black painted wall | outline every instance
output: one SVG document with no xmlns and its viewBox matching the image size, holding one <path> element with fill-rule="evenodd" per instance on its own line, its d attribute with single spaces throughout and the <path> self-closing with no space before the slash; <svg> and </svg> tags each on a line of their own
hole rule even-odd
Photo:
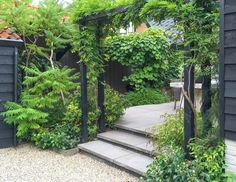
<svg viewBox="0 0 236 182">
<path fill-rule="evenodd" d="M 221 52 L 220 75 L 220 101 L 221 123 L 221 135 L 227 139 L 236 140 L 236 0 L 222 0 L 221 3 Z"/>
<path fill-rule="evenodd" d="M 7 101 L 17 101 L 17 48 L 13 46 L 7 45 L 9 46 L 4 46 L 4 42 L 8 43 L 5 40 L 3 42 L 1 39 L 0 44 L 0 112 L 4 111 L 4 103 Z M 13 146 L 16 144 L 15 127 L 11 125 L 9 125 L 3 122 L 4 118 L 0 116 L 0 148 L 4 148 Z"/>
</svg>

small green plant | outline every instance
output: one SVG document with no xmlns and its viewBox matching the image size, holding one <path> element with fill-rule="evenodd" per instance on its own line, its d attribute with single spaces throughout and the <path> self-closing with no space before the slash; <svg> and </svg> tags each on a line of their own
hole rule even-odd
<svg viewBox="0 0 236 182">
<path fill-rule="evenodd" d="M 105 102 L 104 104 L 105 108 L 106 122 L 107 127 L 113 127 L 115 123 L 123 113 L 126 105 L 124 100 L 119 93 L 114 90 L 107 85 L 106 84 L 105 93 Z"/>
<path fill-rule="evenodd" d="M 157 126 L 154 130 L 153 141 L 159 152 L 155 159 L 153 163 L 150 167 L 147 173 L 146 181 L 154 182 L 163 182 L 167 181 L 176 182 L 191 181 L 189 182 L 202 181 L 225 181 L 228 177 L 224 174 L 225 168 L 225 146 L 223 142 L 219 139 L 215 128 L 209 131 L 207 135 L 199 135 L 194 139 L 190 141 L 188 146 L 191 154 L 192 160 L 188 160 L 185 158 L 184 145 L 184 113 L 181 109 L 175 114 L 165 115 L 165 124 Z M 203 122 L 200 114 L 198 114 L 197 121 L 199 123 Z M 197 129 L 200 131 L 202 130 L 202 124 L 200 124 Z"/>
<path fill-rule="evenodd" d="M 34 133 L 32 137 L 32 139 L 35 143 L 36 146 L 43 149 L 53 148 L 66 149 L 70 149 L 76 147 L 79 141 L 80 131 L 80 127 L 76 125 L 73 123 L 59 123 L 61 124 L 57 124 L 48 129 L 40 129 L 42 130 L 37 133 Z"/>
<path fill-rule="evenodd" d="M 183 138 L 184 140 L 184 113 L 182 110 L 178 110 L 176 114 L 171 114 L 163 116 L 165 121 L 166 122 L 162 125 L 157 125 L 153 130 L 153 135 L 152 135 L 154 143 L 157 148 L 161 148 L 170 145 L 175 145 L 173 146 L 183 147 L 184 142 Z"/>
<path fill-rule="evenodd" d="M 183 147 L 184 143 L 184 111 L 182 110 L 178 110 L 176 113 L 172 114 L 168 114 L 163 116 L 165 121 L 164 124 L 155 126 L 153 129 L 153 133 L 152 138 L 153 136 L 154 145 L 159 149 L 166 146 L 171 145 L 179 147 Z M 197 120 L 198 126 L 197 130 L 199 134 L 202 128 L 202 118 L 200 113 L 197 114 Z M 196 136 L 199 137 L 201 137 L 201 135 Z"/>
<path fill-rule="evenodd" d="M 146 88 L 139 90 L 135 91 L 131 91 L 127 93 L 124 97 L 129 107 L 130 106 L 146 105 L 149 104 L 159 104 L 164 103 L 170 101 L 169 95 L 162 92 L 158 89 L 152 88 Z"/>
</svg>

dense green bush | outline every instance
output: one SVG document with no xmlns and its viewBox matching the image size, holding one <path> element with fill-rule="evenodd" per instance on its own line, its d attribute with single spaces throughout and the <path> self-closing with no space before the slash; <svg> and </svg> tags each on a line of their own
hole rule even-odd
<svg viewBox="0 0 236 182">
<path fill-rule="evenodd" d="M 168 153 L 160 154 L 155 158 L 153 163 L 152 164 L 148 169 L 145 181 L 150 182 L 186 182 L 195 182 L 197 178 L 197 171 L 194 171 L 192 162 L 190 161 L 186 161 L 185 158 L 182 148 L 176 147 L 178 148 L 172 147 L 171 147 L 169 152 Z"/>
<path fill-rule="evenodd" d="M 224 181 L 226 178 L 224 174 L 225 165 L 224 162 L 224 155 L 225 147 L 223 142 L 218 138 L 216 133 L 214 133 L 215 129 L 213 129 L 206 135 L 198 135 L 194 140 L 190 141 L 189 146 L 193 160 L 185 160 L 185 154 L 183 145 L 184 143 L 184 113 L 180 109 L 176 114 L 166 115 L 165 118 L 166 123 L 161 126 L 156 126 L 153 136 L 153 141 L 156 147 L 157 147 L 158 153 L 153 163 L 150 167 L 147 173 L 146 181 L 151 182 L 163 182 L 167 181 L 174 182 L 181 182 L 186 181 L 190 182 L 201 181 Z M 203 121 L 199 113 L 197 119 L 198 123 Z M 199 124 L 198 131 L 201 131 L 201 124 Z"/>
<path fill-rule="evenodd" d="M 189 147 L 191 151 L 191 155 L 192 155 L 194 159 L 195 169 L 199 171 L 203 171 L 203 172 L 207 173 L 209 181 L 223 181 L 225 166 L 225 147 L 224 143 L 220 141 L 217 137 L 210 135 L 203 139 L 199 138 L 198 138 L 190 142 Z"/>
<path fill-rule="evenodd" d="M 209 142 L 206 138 L 203 143 L 196 142 L 191 143 L 191 148 L 193 152 L 193 156 L 195 159 L 191 161 L 185 159 L 185 154 L 182 148 L 177 146 L 172 147 L 166 152 L 158 155 L 150 167 L 147 173 L 146 180 L 148 182 L 167 182 L 165 181 L 172 182 L 193 182 L 200 181 L 204 182 L 213 181 L 225 181 L 224 169 L 224 152 L 225 150 L 223 142 L 215 141 L 215 146 L 211 146 L 205 145 Z"/>
<path fill-rule="evenodd" d="M 81 108 L 79 107 L 81 103 L 79 82 L 77 84 L 78 77 L 76 74 L 72 74 L 73 69 L 63 68 L 61 69 L 57 68 L 48 70 L 43 72 L 35 67 L 31 69 L 27 68 L 27 76 L 24 82 L 24 89 L 21 96 L 20 103 L 18 104 L 11 102 L 6 103 L 6 107 L 7 111 L 1 114 L 5 117 L 5 121 L 10 124 L 17 124 L 17 136 L 35 142 L 36 146 L 44 149 L 47 148 L 56 148 L 67 149 L 75 147 L 80 140 L 81 134 L 80 135 L 81 119 Z M 109 87 L 107 85 L 105 94 L 106 96 L 105 108 L 106 112 L 107 126 L 111 127 L 124 111 L 124 104 L 119 94 Z M 97 99 L 96 94 L 97 90 L 95 89 L 93 84 L 90 84 L 88 95 L 89 100 L 88 107 L 89 110 L 88 115 L 88 126 L 89 138 L 92 139 L 97 135 L 97 122 L 100 112 L 96 103 Z"/>
<path fill-rule="evenodd" d="M 48 122 L 55 123 L 60 122 L 64 112 L 65 108 L 63 101 L 69 95 L 71 90 L 74 89 L 74 82 L 77 76 L 70 76 L 72 71 L 73 70 L 65 68 L 61 69 L 50 69 L 46 72 L 42 72 L 35 67 L 31 69 L 27 68 L 26 70 L 28 75 L 23 83 L 25 87 L 22 93 L 19 104 L 11 102 L 6 103 L 7 112 L 1 114 L 6 117 L 5 121 L 10 124 L 18 124 L 17 132 L 17 136 L 22 137 L 30 132 L 38 131 L 41 127 L 48 124 Z"/>
<path fill-rule="evenodd" d="M 80 127 L 76 125 L 73 123 L 65 123 L 56 124 L 50 128 L 48 129 L 42 129 L 38 132 L 33 134 L 32 139 L 32 141 L 34 141 L 36 146 L 43 149 L 52 148 L 66 149 L 70 149 L 76 147 L 79 141 L 80 131 Z"/>
<path fill-rule="evenodd" d="M 108 58 L 112 60 L 120 62 L 123 66 L 129 66 L 131 69 L 131 74 L 123 79 L 126 81 L 129 81 L 132 86 L 137 90 L 142 88 L 151 87 L 156 87 L 161 88 L 165 85 L 170 81 L 170 75 L 174 77 L 178 76 L 180 64 L 179 60 L 174 57 L 170 42 L 162 30 L 149 29 L 142 33 L 137 33 L 125 35 L 118 35 L 113 37 L 107 38 L 105 45 L 106 45 L 105 51 Z"/>
<path fill-rule="evenodd" d="M 127 93 L 124 97 L 128 105 L 131 106 L 145 105 L 150 104 L 159 104 L 164 103 L 170 101 L 170 99 L 168 95 L 162 92 L 158 89 L 150 88 L 147 88 L 143 89 L 135 91 L 131 91 Z"/>
</svg>

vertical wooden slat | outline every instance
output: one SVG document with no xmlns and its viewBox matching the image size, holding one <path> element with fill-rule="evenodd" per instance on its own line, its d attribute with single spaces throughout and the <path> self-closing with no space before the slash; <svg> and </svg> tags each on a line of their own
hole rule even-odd
<svg viewBox="0 0 236 182">
<path fill-rule="evenodd" d="M 18 50 L 16 46 L 14 49 L 14 102 L 17 102 L 18 100 L 18 94 L 17 90 L 19 89 L 17 89 L 18 77 Z M 17 144 L 16 129 L 16 125 L 14 125 L 13 130 L 13 143 L 15 147 Z"/>
<path fill-rule="evenodd" d="M 220 25 L 220 61 L 220 70 L 219 74 L 220 84 L 220 95 L 219 104 L 220 122 L 220 134 L 223 139 L 225 135 L 224 127 L 225 125 L 225 118 L 224 114 L 225 108 L 225 82 L 225 63 L 224 59 L 225 57 L 224 40 L 224 23 L 225 25 L 224 18 L 224 10 L 225 6 L 224 4 L 224 0 L 223 0 L 219 3 L 221 3 L 221 7 L 220 12 L 221 10 Z"/>
</svg>

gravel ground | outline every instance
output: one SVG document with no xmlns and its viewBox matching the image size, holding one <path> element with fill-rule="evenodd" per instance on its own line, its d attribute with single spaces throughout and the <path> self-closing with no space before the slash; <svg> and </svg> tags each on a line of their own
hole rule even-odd
<svg viewBox="0 0 236 182">
<path fill-rule="evenodd" d="M 100 161 L 83 154 L 77 154 L 73 156 L 67 157 L 56 153 L 52 151 L 43 151 L 36 148 L 30 145 L 21 145 L 15 148 L 4 149 L 0 149 L 0 182 L 135 182 L 139 181 L 137 178 L 125 172 L 120 170 Z"/>
</svg>

